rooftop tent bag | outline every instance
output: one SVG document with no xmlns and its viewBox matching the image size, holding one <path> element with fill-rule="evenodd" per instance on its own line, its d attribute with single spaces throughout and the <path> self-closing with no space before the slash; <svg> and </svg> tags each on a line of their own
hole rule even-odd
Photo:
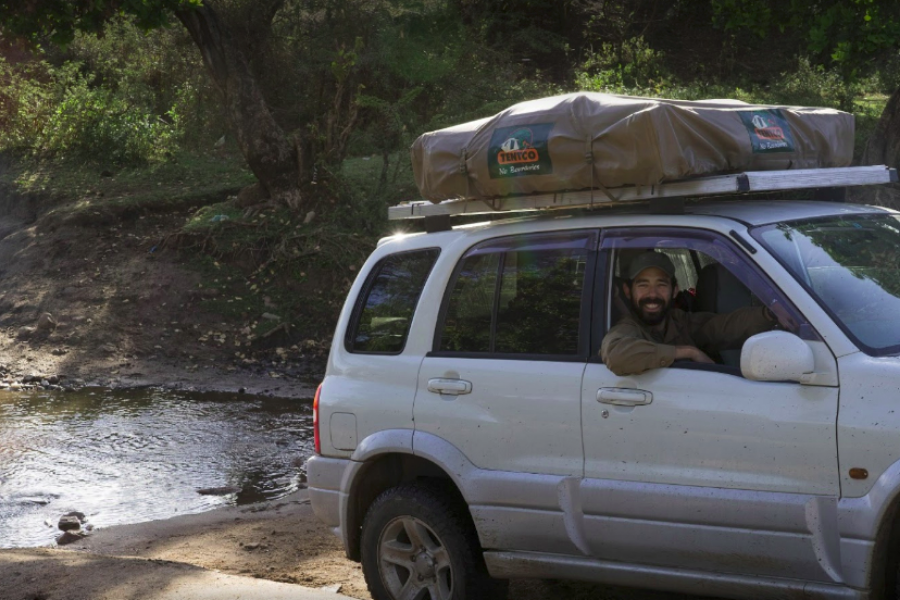
<svg viewBox="0 0 900 600">
<path fill-rule="evenodd" d="M 414 174 L 421 196 L 434 202 L 459 198 L 494 198 L 512 195 L 651 185 L 698 176 L 748 171 L 841 167 L 851 164 L 854 141 L 854 116 L 834 109 L 753 105 L 733 100 L 683 101 L 631 97 L 594 93 L 576 93 L 519 103 L 489 118 L 423 134 L 410 147 Z"/>
</svg>

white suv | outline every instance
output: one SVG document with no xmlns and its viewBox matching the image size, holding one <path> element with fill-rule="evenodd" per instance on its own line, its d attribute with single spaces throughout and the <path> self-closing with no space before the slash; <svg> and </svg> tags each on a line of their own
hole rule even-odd
<svg viewBox="0 0 900 600">
<path fill-rule="evenodd" d="M 516 219 L 383 239 L 359 274 L 341 314 L 326 373 L 316 397 L 316 454 L 307 465 L 314 512 L 342 538 L 348 557 L 360 561 L 375 600 L 465 600 L 502 597 L 506 578 L 568 578 L 736 598 L 794 597 L 861 598 L 896 594 L 900 527 L 900 213 L 836 202 L 745 201 L 690 203 L 682 214 L 652 214 L 646 207 Z M 676 267 L 682 310 L 724 313 L 745 306 L 768 306 L 782 328 L 751 337 L 739 349 L 721 351 L 715 364 L 679 363 L 633 376 L 617 376 L 604 365 L 598 353 L 604 334 L 629 308 L 621 293 L 629 258 L 649 250 L 667 255 Z"/>
</svg>

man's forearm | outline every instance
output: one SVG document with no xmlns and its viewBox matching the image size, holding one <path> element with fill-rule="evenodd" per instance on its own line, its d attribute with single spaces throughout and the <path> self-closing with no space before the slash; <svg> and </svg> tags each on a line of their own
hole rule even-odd
<svg viewBox="0 0 900 600">
<path fill-rule="evenodd" d="M 629 337 L 609 337 L 604 340 L 601 349 L 601 357 L 608 368 L 618 376 L 636 375 L 655 368 L 666 367 L 672 364 L 676 359 L 676 346 L 657 343 L 639 338 Z"/>
</svg>

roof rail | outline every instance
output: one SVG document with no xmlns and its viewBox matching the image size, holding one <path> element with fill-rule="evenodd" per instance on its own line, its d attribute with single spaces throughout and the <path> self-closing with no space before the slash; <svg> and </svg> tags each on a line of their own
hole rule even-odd
<svg viewBox="0 0 900 600">
<path fill-rule="evenodd" d="M 457 199 L 434 203 L 424 200 L 404 203 L 388 209 L 388 220 L 414 219 L 440 215 L 457 216 L 462 215 L 584 208 L 645 200 L 721 195 L 771 191 L 873 185 L 898 182 L 897 170 L 882 165 L 851 167 L 744 172 L 736 174 L 701 177 L 649 186 L 631 186 L 599 190 L 587 190 L 503 197 L 490 199 Z"/>
</svg>

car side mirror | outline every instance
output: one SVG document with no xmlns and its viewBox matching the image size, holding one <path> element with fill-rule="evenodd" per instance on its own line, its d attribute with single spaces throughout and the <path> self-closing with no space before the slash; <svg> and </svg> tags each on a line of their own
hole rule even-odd
<svg viewBox="0 0 900 600">
<path fill-rule="evenodd" d="M 815 360 L 813 352 L 809 345 L 794 334 L 783 331 L 771 331 L 755 335 L 746 340 L 742 348 L 740 360 L 741 372 L 745 378 L 758 381 L 793 381 L 803 383 L 811 379 L 815 370 Z"/>
</svg>

